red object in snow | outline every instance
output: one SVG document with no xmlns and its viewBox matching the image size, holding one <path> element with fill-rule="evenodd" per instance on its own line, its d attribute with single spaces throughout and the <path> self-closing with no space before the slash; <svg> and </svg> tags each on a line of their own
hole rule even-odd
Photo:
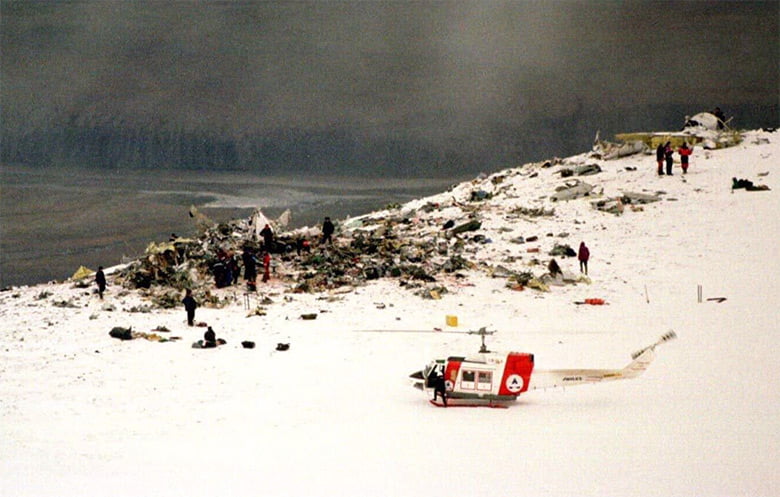
<svg viewBox="0 0 780 497">
<path fill-rule="evenodd" d="M 589 298 L 584 300 L 585 303 L 591 305 L 604 305 L 605 303 L 606 302 L 602 299 L 598 298 Z"/>
</svg>

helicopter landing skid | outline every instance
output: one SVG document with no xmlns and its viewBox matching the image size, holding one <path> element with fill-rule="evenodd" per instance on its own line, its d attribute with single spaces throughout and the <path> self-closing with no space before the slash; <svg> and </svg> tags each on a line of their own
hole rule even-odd
<svg viewBox="0 0 780 497">
<path fill-rule="evenodd" d="M 446 406 L 440 401 L 428 400 L 431 404 L 437 407 L 443 408 L 458 407 L 477 407 L 500 408 L 505 409 L 509 406 L 505 404 L 496 403 L 492 402 L 486 403 L 458 403 L 455 399 L 451 399 Z"/>
</svg>

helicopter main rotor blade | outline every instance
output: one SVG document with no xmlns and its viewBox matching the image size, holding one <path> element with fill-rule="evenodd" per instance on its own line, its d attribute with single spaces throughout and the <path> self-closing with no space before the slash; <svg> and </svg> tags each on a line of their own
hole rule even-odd
<svg viewBox="0 0 780 497">
<path fill-rule="evenodd" d="M 370 333 L 433 333 L 464 334 L 468 334 L 471 332 L 463 331 L 437 330 L 408 330 L 378 329 L 372 330 L 352 330 L 353 332 Z"/>
</svg>

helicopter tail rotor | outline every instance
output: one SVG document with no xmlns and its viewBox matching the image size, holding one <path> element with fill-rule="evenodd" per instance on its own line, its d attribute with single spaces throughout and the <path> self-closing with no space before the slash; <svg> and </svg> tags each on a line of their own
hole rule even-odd
<svg viewBox="0 0 780 497">
<path fill-rule="evenodd" d="M 672 329 L 670 331 L 661 336 L 654 344 L 635 352 L 631 356 L 633 360 L 635 360 L 644 353 L 648 350 L 654 350 L 656 346 L 674 339 L 678 337 Z"/>
</svg>

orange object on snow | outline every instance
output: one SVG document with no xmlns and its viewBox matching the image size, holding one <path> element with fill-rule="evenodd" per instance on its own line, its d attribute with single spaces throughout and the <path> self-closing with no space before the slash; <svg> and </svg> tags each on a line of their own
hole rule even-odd
<svg viewBox="0 0 780 497">
<path fill-rule="evenodd" d="M 591 305 L 604 305 L 605 303 L 606 302 L 602 299 L 598 298 L 589 298 L 584 300 L 585 303 Z"/>
</svg>

